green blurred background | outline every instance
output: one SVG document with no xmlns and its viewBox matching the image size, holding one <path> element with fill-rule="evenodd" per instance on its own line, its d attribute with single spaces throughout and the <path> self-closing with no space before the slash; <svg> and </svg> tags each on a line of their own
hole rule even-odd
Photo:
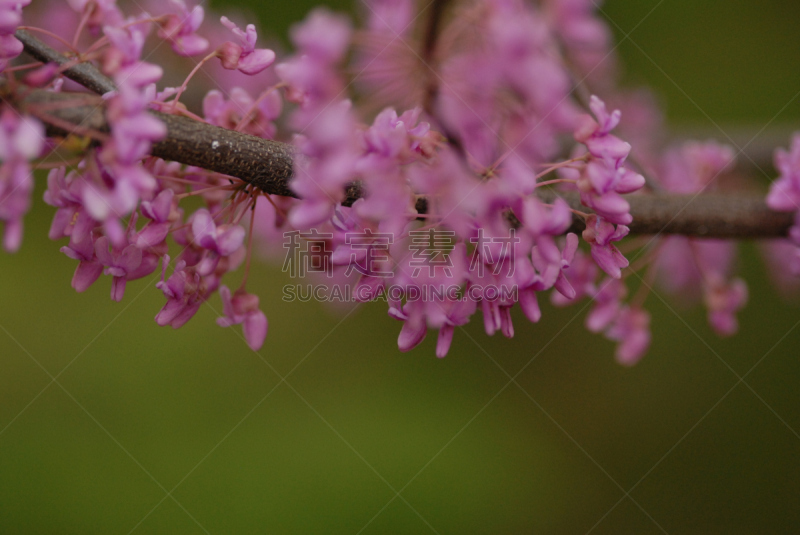
<svg viewBox="0 0 800 535">
<path fill-rule="evenodd" d="M 258 355 L 248 350 L 237 330 L 219 328 L 213 323 L 222 307 L 217 297 L 181 330 L 161 329 L 151 320 L 164 302 L 152 279 L 130 283 L 123 303 L 110 303 L 106 278 L 79 296 L 68 286 L 74 266 L 46 237 L 52 210 L 37 200 L 21 252 L 0 259 L 0 533 L 237 533 L 572 533 L 635 534 L 791 533 L 800 525 L 800 388 L 800 313 L 770 286 L 753 244 L 743 244 L 742 269 L 752 293 L 737 336 L 722 341 L 711 333 L 701 309 L 683 309 L 654 295 L 647 302 L 653 317 L 653 347 L 644 361 L 629 370 L 614 363 L 612 344 L 587 333 L 582 325 L 586 310 L 545 308 L 542 323 L 533 326 L 516 314 L 516 338 L 486 337 L 479 317 L 457 334 L 448 358 L 434 358 L 435 335 L 408 355 L 395 350 L 399 324 L 387 317 L 384 304 L 366 305 L 346 315 L 333 313 L 314 303 L 282 303 L 280 287 L 288 280 L 275 266 L 257 265 L 250 282 L 271 322 L 267 342 Z M 619 46 L 629 82 L 657 87 L 673 124 L 705 127 L 742 125 L 756 132 L 766 124 L 800 124 L 799 3 L 779 0 L 607 0 L 603 9 L 615 25 Z M 294 2 L 249 2 L 265 30 L 281 36 L 316 3 L 298 0 Z M 214 2 L 219 11 L 246 3 Z M 348 10 L 350 2 L 335 2 L 329 6 Z"/>
</svg>

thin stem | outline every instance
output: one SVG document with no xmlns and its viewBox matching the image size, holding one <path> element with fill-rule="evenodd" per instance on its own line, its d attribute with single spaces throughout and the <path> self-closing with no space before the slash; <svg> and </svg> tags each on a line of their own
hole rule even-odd
<svg viewBox="0 0 800 535">
<path fill-rule="evenodd" d="M 270 194 L 262 192 L 262 194 L 268 201 L 273 207 L 278 215 L 285 219 L 289 216 L 288 215 L 285 210 L 282 209 L 275 203 Z"/>
<path fill-rule="evenodd" d="M 237 208 L 241 206 L 241 210 L 233 219 L 233 224 L 239 224 L 253 204 L 254 200 L 252 192 L 246 190 L 242 190 L 241 194 L 244 198 L 239 202 Z"/>
<path fill-rule="evenodd" d="M 54 115 L 39 112 L 34 108 L 29 108 L 28 112 L 42 121 L 57 127 L 71 134 L 77 134 L 89 137 L 101 142 L 106 142 L 109 138 L 108 134 L 94 129 L 75 124 L 60 118 Z"/>
<path fill-rule="evenodd" d="M 188 84 L 191 79 L 199 70 L 205 63 L 216 56 L 216 51 L 203 58 L 197 65 L 196 65 L 188 75 L 180 87 L 175 95 L 174 100 L 170 101 L 174 108 L 177 104 L 180 98 L 183 93 L 187 88 Z"/>
<path fill-rule="evenodd" d="M 537 180 L 556 170 L 567 167 L 571 167 L 574 163 L 587 161 L 589 157 L 588 152 L 587 154 L 561 162 L 552 165 L 543 171 L 536 175 Z"/>
<path fill-rule="evenodd" d="M 88 7 L 91 9 L 85 9 L 74 35 L 72 45 L 72 49 L 77 49 L 78 42 L 81 34 L 91 15 L 91 10 L 96 8 L 96 6 L 91 6 L 91 4 L 88 4 L 84 7 Z"/>
<path fill-rule="evenodd" d="M 211 186 L 211 187 L 175 195 L 175 198 L 179 199 L 183 199 L 191 196 L 202 195 L 206 193 L 211 191 L 226 190 L 233 190 L 238 187 L 227 184 L 225 185 Z"/>
<path fill-rule="evenodd" d="M 45 64 L 41 62 L 34 62 L 31 63 L 10 67 L 5 68 L 3 72 L 16 72 L 29 69 L 40 67 Z"/>
</svg>

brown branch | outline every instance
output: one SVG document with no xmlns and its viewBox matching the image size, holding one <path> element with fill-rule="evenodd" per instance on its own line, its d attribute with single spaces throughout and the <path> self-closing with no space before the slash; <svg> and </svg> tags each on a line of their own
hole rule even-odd
<svg viewBox="0 0 800 535">
<path fill-rule="evenodd" d="M 154 156 L 213 171 L 241 179 L 268 193 L 283 196 L 295 196 L 288 186 L 292 173 L 294 149 L 291 145 L 264 139 L 215 126 L 186 117 L 151 112 L 167 125 L 167 135 L 164 140 L 154 143 L 150 152 Z M 92 130 L 107 134 L 110 130 L 105 115 L 105 102 L 99 97 L 91 95 L 81 95 L 83 104 L 66 107 L 52 105 L 65 101 L 76 101 L 76 93 L 57 93 L 39 89 L 29 90 L 22 88 L 16 97 L 5 97 L 36 116 L 36 106 L 49 105 L 47 116 L 40 116 L 45 123 L 47 135 L 63 137 L 74 132 L 66 129 L 65 124 L 72 124 L 82 133 Z M 56 121 L 47 121 L 48 116 L 53 117 Z"/>
<path fill-rule="evenodd" d="M 295 149 L 290 145 L 225 129 L 185 117 L 152 112 L 167 125 L 167 137 L 154 145 L 151 151 L 153 156 L 207 169 L 244 180 L 269 194 L 297 197 L 288 185 L 292 177 Z M 773 212 L 766 205 L 763 197 L 758 195 L 676 195 L 660 194 L 627 196 L 634 222 L 629 226 L 633 234 L 674 234 L 710 238 L 765 238 L 785 236 L 794 219 L 792 213 Z M 80 126 L 83 131 L 109 132 L 103 100 L 96 96 L 71 93 L 56 93 L 18 85 L 16 94 L 10 94 L 8 86 L 0 89 L 0 97 L 23 110 L 27 107 L 47 105 L 47 114 L 57 118 L 58 124 L 46 123 L 47 135 L 64 136 L 71 133 L 64 128 L 65 124 Z M 584 210 L 576 193 L 544 190 L 539 195 L 546 202 L 552 202 L 556 195 L 561 196 L 576 210 Z M 346 189 L 344 205 L 350 205 L 364 194 L 359 184 L 353 184 Z M 75 71 L 70 70 L 68 76 L 81 83 L 85 83 L 86 69 Z M 421 198 L 415 206 L 420 214 L 427 211 L 427 200 Z M 58 106 L 71 99 L 84 103 L 70 106 Z M 580 230 L 581 220 L 576 217 L 575 228 Z M 93 73 L 90 80 L 98 81 Z"/>
<path fill-rule="evenodd" d="M 67 68 L 62 72 L 65 76 L 82 85 L 88 89 L 98 94 L 103 94 L 115 90 L 116 86 L 109 78 L 104 75 L 92 64 L 88 62 L 80 62 Z M 25 52 L 37 60 L 47 63 L 54 63 L 61 67 L 77 61 L 73 58 L 69 58 L 58 52 L 25 30 L 20 30 L 15 31 L 15 37 L 23 43 Z"/>
<path fill-rule="evenodd" d="M 772 211 L 767 207 L 764 196 L 755 194 L 709 194 L 683 195 L 664 193 L 630 195 L 625 198 L 630 204 L 633 221 L 629 226 L 631 233 L 643 235 L 670 234 L 706 238 L 725 238 L 744 239 L 785 237 L 794 220 L 794 213 Z M 586 211 L 575 192 L 555 192 L 551 190 L 538 194 L 546 202 L 552 202 L 558 196 L 564 198 L 572 209 Z M 573 230 L 583 230 L 582 221 L 576 216 Z"/>
</svg>

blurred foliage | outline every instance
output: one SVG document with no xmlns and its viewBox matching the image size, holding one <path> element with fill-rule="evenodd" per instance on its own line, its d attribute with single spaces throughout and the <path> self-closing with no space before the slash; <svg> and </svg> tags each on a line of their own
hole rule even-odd
<svg viewBox="0 0 800 535">
<path fill-rule="evenodd" d="M 213 324 L 222 307 L 216 298 L 181 330 L 161 329 L 151 320 L 164 302 L 152 278 L 129 284 L 123 303 L 110 302 L 106 278 L 79 296 L 68 286 L 74 266 L 46 237 L 52 210 L 41 203 L 42 181 L 21 252 L 0 259 L 0 533 L 588 533 L 790 533 L 800 524 L 796 498 L 800 489 L 799 307 L 784 302 L 768 284 L 753 244 L 744 244 L 743 270 L 751 289 L 751 303 L 741 315 L 741 332 L 731 339 L 717 339 L 706 325 L 702 309 L 683 309 L 655 294 L 647 302 L 653 314 L 653 349 L 640 365 L 628 370 L 613 362 L 613 346 L 583 329 L 584 307 L 560 310 L 545 305 L 542 323 L 533 326 L 517 314 L 515 339 L 486 338 L 478 318 L 457 333 L 448 358 L 434 358 L 434 336 L 408 355 L 398 354 L 395 340 L 400 325 L 387 317 L 381 302 L 339 314 L 312 303 L 282 303 L 281 286 L 289 281 L 275 266 L 260 265 L 250 278 L 271 323 L 266 345 L 258 355 L 248 350 L 237 328 L 222 329 Z M 775 1 L 608 0 L 603 8 L 619 29 L 627 80 L 657 86 L 673 121 L 764 124 L 798 121 L 800 78 L 796 3 Z M 315 3 L 304 1 L 249 4 L 264 28 L 281 35 Z M 234 2 L 214 2 L 219 10 L 233 7 Z"/>
</svg>

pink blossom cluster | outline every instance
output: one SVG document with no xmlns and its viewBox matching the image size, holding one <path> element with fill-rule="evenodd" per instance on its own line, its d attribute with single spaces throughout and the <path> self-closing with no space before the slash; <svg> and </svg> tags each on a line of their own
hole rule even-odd
<svg viewBox="0 0 800 535">
<path fill-rule="evenodd" d="M 222 326 L 243 324 L 246 341 L 253 349 L 261 348 L 267 333 L 267 318 L 259 309 L 258 296 L 247 293 L 244 284 L 233 293 L 220 282 L 226 273 L 236 270 L 246 259 L 245 230 L 241 223 L 252 200 L 250 192 L 216 175 L 149 156 L 151 145 L 166 136 L 166 126 L 148 111 L 152 109 L 177 109 L 178 91 L 156 90 L 164 69 L 142 58 L 145 44 L 154 27 L 157 38 L 168 43 L 179 57 L 203 53 L 209 42 L 196 33 L 206 14 L 201 6 L 187 7 L 183 0 L 172 0 L 161 15 L 144 14 L 126 18 L 114 2 L 71 2 L 86 30 L 97 39 L 90 46 L 103 72 L 113 80 L 117 89 L 103 96 L 111 132 L 76 165 L 51 169 L 44 201 L 57 208 L 50 232 L 51 239 L 67 238 L 70 242 L 61 251 L 78 262 L 71 286 L 84 292 L 103 275 L 111 276 L 111 299 L 122 301 L 127 282 L 149 276 L 161 268 L 161 281 L 156 284 L 167 300 L 155 320 L 160 325 L 183 326 L 218 289 L 223 299 Z M 256 100 L 241 89 L 229 100 L 212 93 L 207 98 L 206 121 L 231 128 L 242 127 L 257 135 L 270 136 L 281 105 L 273 96 Z M 42 124 L 29 118 L 18 120 L 9 107 L 4 132 L 18 141 L 5 144 L 4 166 L 13 177 L 26 172 L 26 161 L 40 155 L 44 138 Z M 223 44 L 217 56 L 224 66 L 254 75 L 274 61 L 274 52 L 256 48 L 256 31 L 251 25 L 245 33 L 225 18 L 221 23 L 234 33 L 238 43 Z M 2 203 L 3 213 L 9 212 L 7 250 L 19 243 L 19 214 L 27 209 L 30 188 L 14 187 L 13 194 L 26 200 Z M 187 214 L 180 200 L 197 196 L 204 200 L 204 207 Z M 178 255 L 169 256 L 169 239 L 181 249 Z M 16 186 L 17 178 L 0 181 L 4 188 Z M 252 111 L 253 121 L 237 123 Z M 50 84 L 55 91 L 60 87 L 57 79 Z M 163 101 L 177 94 L 169 107 Z"/>
<path fill-rule="evenodd" d="M 660 238 L 655 264 L 660 282 L 671 293 L 681 295 L 685 301 L 691 302 L 701 297 L 708 311 L 709 324 L 719 335 L 730 336 L 738 330 L 738 323 L 735 315 L 747 302 L 748 295 L 746 281 L 732 276 L 736 255 L 736 244 L 729 240 L 717 240 L 681 237 Z M 699 193 L 703 191 L 719 191 L 724 183 L 721 175 L 733 168 L 735 161 L 735 154 L 732 148 L 712 142 L 689 142 L 665 153 L 659 176 L 661 185 L 667 190 L 678 193 Z"/>
<path fill-rule="evenodd" d="M 777 180 L 772 184 L 767 197 L 767 205 L 775 211 L 795 212 L 795 222 L 789 233 L 789 241 L 794 247 L 788 255 L 789 270 L 796 276 L 800 276 L 800 132 L 793 137 L 789 151 L 778 149 L 775 155 L 775 166 L 780 174 Z"/>
<path fill-rule="evenodd" d="M 363 6 L 365 27 L 358 31 L 347 17 L 320 7 L 290 31 L 294 52 L 278 60 L 274 51 L 259 46 L 255 25 L 239 26 L 224 16 L 211 27 L 203 7 L 178 0 L 153 3 L 151 11 L 128 17 L 112 0 L 68 0 L 76 25 L 50 30 L 114 81 L 115 90 L 103 95 L 109 132 L 73 132 L 80 158 L 49 170 L 44 200 L 56 209 L 49 237 L 68 242 L 60 250 L 78 263 L 71 284 L 79 293 L 109 275 L 112 300 L 122 301 L 128 281 L 153 276 L 166 301 L 154 319 L 161 326 L 182 327 L 217 292 L 222 300 L 221 327 L 241 325 L 246 342 L 256 351 L 263 345 L 269 326 L 258 297 L 246 290 L 254 239 L 266 248 L 281 250 L 287 236 L 301 236 L 315 251 L 328 276 L 354 288 L 362 300 L 373 300 L 391 287 L 401 292 L 388 298 L 388 316 L 401 322 L 397 348 L 408 352 L 436 330 L 436 356 L 448 355 L 456 331 L 479 312 L 486 333 L 514 337 L 515 307 L 530 323 L 541 321 L 541 291 L 557 306 L 592 300 L 585 327 L 617 343 L 616 357 L 623 364 L 635 364 L 651 345 L 650 316 L 643 306 L 656 280 L 668 291 L 704 302 L 713 328 L 725 336 L 737 330 L 736 313 L 747 301 L 747 286 L 734 276 L 735 246 L 730 242 L 680 237 L 655 237 L 642 244 L 627 237 L 633 219 L 627 197 L 653 188 L 693 195 L 718 187 L 718 176 L 733 166 L 733 151 L 713 143 L 690 143 L 657 156 L 655 134 L 642 127 L 640 159 L 622 138 L 657 115 L 648 99 L 626 100 L 616 84 L 609 30 L 589 0 L 479 0 L 459 7 L 442 27 L 434 50 L 420 49 L 421 21 L 411 0 L 367 0 Z M 151 147 L 169 134 L 152 110 L 186 116 L 216 126 L 293 144 L 296 156 L 290 188 L 297 198 L 273 196 L 242 180 L 150 156 Z M 55 151 L 56 143 L 47 140 L 42 122 L 4 102 L 0 116 L 0 211 L 6 251 L 18 250 L 33 188 L 31 162 Z M 779 177 L 767 198 L 772 209 L 800 212 L 800 137 L 796 137 L 791 152 L 778 152 Z M 0 2 L 0 67 L 7 69 L 23 47 L 13 36 L 26 1 Z M 205 68 L 230 70 L 232 83 L 226 78 L 188 104 L 180 100 L 201 84 L 196 74 Z M 162 63 L 205 54 L 204 58 L 186 63 L 187 77 L 178 87 L 166 87 Z M 66 90 L 60 68 L 48 66 L 35 85 L 54 92 Z M 234 290 L 222 279 L 243 266 L 245 280 Z M 581 199 L 578 211 L 559 196 L 565 191 Z M 800 216 L 790 238 L 800 248 Z M 512 288 L 493 296 L 474 288 Z M 639 290 L 630 298 L 628 286 L 637 279 Z M 605 106 L 622 100 L 623 111 Z M 417 295 L 440 295 L 440 299 L 416 299 Z M 624 255 L 639 250 L 633 263 Z M 144 52 L 154 42 L 152 58 Z M 94 142 L 79 144 L 85 134 Z"/>
<path fill-rule="evenodd" d="M 376 254 L 381 258 L 357 274 L 356 286 L 370 288 L 364 295 L 374 296 L 385 287 L 387 275 L 409 295 L 455 285 L 467 292 L 472 286 L 517 288 L 517 298 L 490 299 L 393 302 L 388 314 L 404 323 L 397 343 L 404 352 L 421 343 L 429 329 L 439 330 L 436 354 L 442 357 L 449 349 L 455 328 L 466 323 L 473 312 L 480 309 L 487 334 L 514 335 L 511 310 L 518 302 L 527 319 L 537 322 L 541 316 L 536 293 L 553 289 L 570 300 L 577 295 L 566 275 L 580 243 L 575 233 L 561 238 L 571 226 L 573 214 L 563 200 L 546 206 L 535 195 L 538 180 L 547 174 L 546 158 L 559 149 L 554 136 L 574 130 L 581 124 L 578 104 L 569 96 L 568 73 L 550 53 L 552 37 L 537 11 L 520 2 L 484 2 L 479 6 L 487 31 L 480 46 L 454 50 L 451 57 L 442 58 L 445 79 L 433 114 L 425 115 L 460 141 L 461 149 L 454 148 L 427 122 L 420 122 L 423 111 L 417 107 L 400 115 L 389 107 L 378 114 L 371 126 L 358 130 L 352 105 L 345 99 L 334 66 L 342 54 L 319 54 L 321 40 L 340 44 L 346 34 L 341 20 L 320 10 L 292 32 L 299 54 L 277 68 L 280 76 L 289 85 L 288 94 L 300 105 L 290 119 L 303 134 L 296 140 L 307 158 L 299 164 L 293 187 L 303 200 L 290 209 L 287 222 L 297 228 L 315 227 L 331 234 L 332 262 L 338 269 L 352 272 L 352 265 Z M 608 134 L 619 121 L 619 112 L 609 117 L 601 100 L 593 98 L 592 105 L 602 123 L 584 135 L 596 164 L 606 179 L 587 200 L 614 197 L 605 213 L 616 222 L 630 222 L 614 205 L 629 209 L 620 195 L 640 188 L 645 180 L 622 165 L 631 146 Z M 599 262 L 617 278 L 627 263 L 612 243 L 623 237 L 628 229 L 592 215 L 587 223 L 598 232 L 584 234 Z M 407 251 L 419 228 L 450 232 L 454 241 L 445 270 L 429 255 L 422 263 Z M 400 4 L 368 3 L 370 31 L 387 32 L 402 40 L 408 19 Z M 629 343 L 648 327 L 639 321 L 636 328 L 615 328 L 612 338 L 633 347 L 625 352 L 640 355 L 648 344 Z M 368 246 L 346 242 L 349 234 L 367 229 L 375 237 L 388 233 L 395 238 L 390 246 L 376 239 Z M 345 185 L 358 181 L 365 196 L 350 207 L 341 206 Z M 413 84 L 413 80 L 391 80 L 388 73 L 379 79 L 373 76 L 369 83 Z M 427 213 L 419 214 L 414 200 L 424 195 Z M 511 93 L 516 97 L 512 106 L 501 102 L 500 96 Z M 363 63 L 375 49 L 370 47 L 356 59 Z M 509 214 L 517 217 L 517 228 L 509 222 Z"/>
</svg>

